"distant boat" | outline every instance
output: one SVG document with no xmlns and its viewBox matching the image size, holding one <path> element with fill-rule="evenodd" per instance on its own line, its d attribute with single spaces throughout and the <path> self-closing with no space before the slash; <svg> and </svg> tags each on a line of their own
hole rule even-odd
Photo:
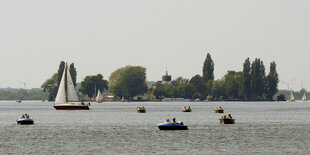
<svg viewBox="0 0 310 155">
<path fill-rule="evenodd" d="M 66 66 L 65 69 L 64 69 L 62 77 L 54 105 L 54 108 L 57 110 L 89 110 L 89 105 L 84 103 L 83 101 L 81 102 L 78 97 L 77 93 L 74 87 L 72 79 L 68 68 L 66 64 Z"/>
<path fill-rule="evenodd" d="M 17 103 L 21 103 L 22 101 L 22 97 L 18 100 L 16 100 Z"/>
<path fill-rule="evenodd" d="M 220 106 L 221 107 L 218 107 L 215 109 L 215 113 L 224 113 L 224 109 Z"/>
<path fill-rule="evenodd" d="M 191 112 L 192 111 L 190 107 L 191 106 L 185 107 L 187 106 L 183 107 L 182 111 L 185 112 Z"/>
<path fill-rule="evenodd" d="M 137 113 L 146 113 L 146 110 L 144 106 L 140 107 L 137 107 Z"/>
<path fill-rule="evenodd" d="M 305 92 L 302 98 L 302 101 L 306 101 L 307 100 Z"/>
<path fill-rule="evenodd" d="M 290 94 L 290 100 L 289 98 L 288 102 L 295 102 L 294 95 L 293 96 L 293 91 L 291 89 Z"/>
<path fill-rule="evenodd" d="M 98 90 L 97 97 L 96 98 L 96 102 L 100 103 L 103 102 L 103 96 L 100 90 Z"/>
</svg>

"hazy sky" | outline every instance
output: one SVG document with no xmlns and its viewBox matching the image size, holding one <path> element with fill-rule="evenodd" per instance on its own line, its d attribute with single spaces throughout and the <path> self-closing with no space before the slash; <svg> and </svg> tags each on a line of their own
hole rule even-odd
<svg viewBox="0 0 310 155">
<path fill-rule="evenodd" d="M 39 87 L 44 81 L 55 73 L 61 60 L 75 64 L 78 74 L 78 82 L 83 76 L 101 73 L 107 80 L 111 72 L 126 65 L 140 65 L 147 68 L 147 78 L 151 81 L 159 81 L 167 68 L 173 79 L 179 76 L 190 78 L 197 74 L 202 74 L 202 65 L 207 53 L 210 53 L 215 64 L 215 78 L 219 79 L 229 70 L 241 71 L 245 59 L 249 57 L 252 61 L 256 58 L 261 58 L 264 62 L 268 74 L 270 61 L 276 61 L 278 72 L 282 81 L 288 82 L 292 80 L 291 87 L 295 90 L 299 90 L 303 79 L 303 86 L 310 91 L 310 0 L 235 0 L 231 1 L 219 0 L 130 0 L 56 0 L 49 1 L 41 0 L 0 0 L 0 87 L 23 87 L 22 82 L 27 81 L 27 88 Z M 287 88 L 285 84 L 279 82 L 279 88 Z"/>
</svg>

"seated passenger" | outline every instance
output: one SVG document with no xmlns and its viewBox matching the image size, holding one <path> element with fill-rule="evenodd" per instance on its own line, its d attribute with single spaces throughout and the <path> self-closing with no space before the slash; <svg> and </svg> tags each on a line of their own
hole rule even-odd
<svg viewBox="0 0 310 155">
<path fill-rule="evenodd" d="M 221 117 L 225 119 L 226 118 L 226 114 L 225 114 Z"/>
<path fill-rule="evenodd" d="M 188 106 L 188 109 L 190 109 L 190 106 Z"/>
<path fill-rule="evenodd" d="M 177 123 L 175 118 L 173 118 L 172 121 L 172 123 Z"/>
<path fill-rule="evenodd" d="M 169 123 L 169 121 L 170 123 L 169 118 L 167 118 L 165 123 Z"/>
<path fill-rule="evenodd" d="M 232 119 L 232 118 L 231 114 L 228 114 L 228 118 Z"/>
</svg>

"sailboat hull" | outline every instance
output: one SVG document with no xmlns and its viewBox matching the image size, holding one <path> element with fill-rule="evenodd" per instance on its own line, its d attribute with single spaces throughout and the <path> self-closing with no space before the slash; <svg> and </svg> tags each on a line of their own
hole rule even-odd
<svg viewBox="0 0 310 155">
<path fill-rule="evenodd" d="M 89 110 L 89 106 L 85 105 L 54 105 L 53 107 L 57 110 Z"/>
</svg>

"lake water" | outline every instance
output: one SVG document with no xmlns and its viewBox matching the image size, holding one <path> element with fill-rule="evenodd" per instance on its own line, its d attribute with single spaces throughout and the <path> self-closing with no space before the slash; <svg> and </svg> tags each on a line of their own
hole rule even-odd
<svg viewBox="0 0 310 155">
<path fill-rule="evenodd" d="M 92 103 L 90 111 L 58 111 L 53 108 L 51 102 L 27 101 L 20 103 L 13 101 L 0 101 L 0 154 L 310 154 L 310 102 L 297 102 L 293 103 L 281 102 L 164 102 L 98 103 Z M 183 121 L 190 129 L 182 131 L 159 131 L 156 125 L 169 117 Z M 228 125 L 220 125 L 218 119 L 223 114 L 216 114 L 213 110 L 218 106 L 222 106 L 226 114 L 231 113 L 236 120 L 236 124 Z M 22 113 L 29 113 L 33 118 L 36 125 L 22 126 L 16 124 L 16 120 Z M 147 113 L 136 113 L 136 106 L 146 106 Z M 191 105 L 192 113 L 184 113 L 181 108 L 186 105 Z"/>
</svg>

